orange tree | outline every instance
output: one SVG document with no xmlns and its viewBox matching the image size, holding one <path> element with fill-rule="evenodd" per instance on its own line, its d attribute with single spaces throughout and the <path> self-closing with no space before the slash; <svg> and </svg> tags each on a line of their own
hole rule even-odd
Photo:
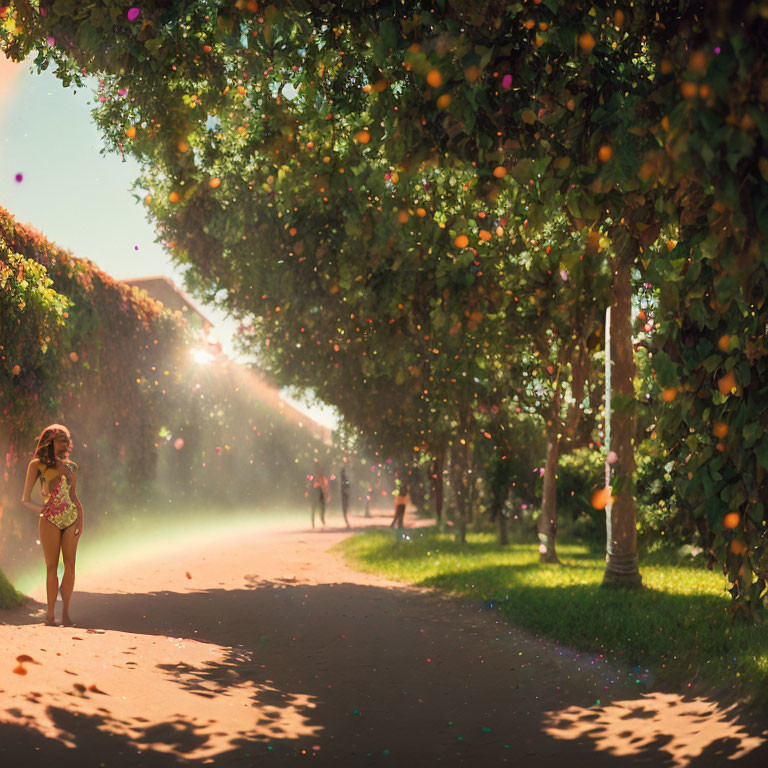
<svg viewBox="0 0 768 768">
<path fill-rule="evenodd" d="M 646 172 L 669 189 L 662 201 L 672 219 L 680 224 L 676 243 L 666 258 L 653 264 L 653 281 L 663 285 L 652 361 L 657 374 L 659 434 L 675 463 L 674 473 L 678 498 L 708 531 L 707 542 L 723 553 L 735 609 L 754 619 L 765 604 L 768 575 L 768 474 L 768 362 L 766 292 L 768 285 L 768 163 L 765 158 L 768 136 L 765 105 L 768 100 L 767 25 L 762 4 L 749 2 L 741 4 L 711 3 L 705 8 L 690 4 L 672 20 L 668 10 L 659 18 L 667 37 L 651 43 L 658 76 L 652 99 L 658 107 L 658 117 L 652 128 L 662 146 L 645 158 Z"/>
<path fill-rule="evenodd" d="M 718 6 L 607 3 L 589 8 L 576 4 L 467 4 L 447 1 L 432 8 L 419 3 L 362 5 L 301 2 L 259 9 L 246 3 L 198 3 L 193 9 L 147 4 L 138 23 L 127 24 L 115 4 L 100 13 L 75 18 L 66 2 L 53 2 L 42 16 L 28 3 L 13 3 L 5 21 L 10 52 L 18 57 L 50 34 L 54 50 L 39 54 L 42 65 L 50 57 L 61 59 L 64 78 L 86 65 L 112 74 L 103 117 L 114 143 L 135 143 L 135 152 L 148 157 L 160 145 L 170 171 L 158 189 L 171 204 L 188 202 L 199 193 L 191 214 L 204 215 L 208 201 L 201 192 L 229 181 L 216 167 L 220 142 L 242 137 L 245 165 L 256 145 L 269 144 L 275 158 L 289 156 L 309 117 L 297 122 L 295 104 L 312 104 L 319 119 L 333 123 L 340 112 L 359 117 L 359 139 L 372 149 L 383 145 L 395 166 L 442 153 L 476 164 L 480 178 L 513 177 L 545 201 L 560 192 L 575 226 L 601 227 L 613 244 L 614 318 L 616 471 L 606 581 L 637 584 L 632 492 L 635 411 L 630 317 L 631 279 L 665 220 L 689 230 L 681 241 L 692 243 L 714 225 L 693 214 L 709 199 L 703 173 L 714 162 L 718 183 L 735 190 L 746 169 L 758 169 L 760 115 L 749 109 L 761 103 L 762 23 L 754 2 L 729 15 Z M 218 275 L 202 257 L 207 242 L 201 240 L 198 273 L 206 288 L 242 286 L 242 266 L 232 260 Z M 727 94 L 721 66 L 712 68 L 703 44 L 709 33 L 735 61 L 730 74 L 740 85 Z M 677 259 L 657 262 L 654 280 L 679 281 L 682 267 Z M 700 99 L 713 101 L 700 126 L 688 131 L 687 116 Z M 716 125 L 738 126 L 739 136 L 725 128 L 713 148 L 707 134 L 714 115 Z M 758 223 L 763 182 L 759 176 L 748 188 L 759 193 L 749 215 Z M 734 238 L 727 234 L 716 243 L 716 260 L 726 259 Z M 750 235 L 749 258 L 760 264 L 761 234 Z M 740 500 L 734 474 L 719 494 Z M 233 233 L 241 230 L 253 211 L 231 216 Z M 659 426 L 672 440 L 680 424 L 663 420 Z M 261 168 L 250 168 L 249 184 L 263 184 Z M 113 35 L 115 42 L 103 47 L 99 30 Z M 118 100 L 121 88 L 128 88 L 132 102 Z M 715 200 L 726 214 L 737 206 Z M 744 573 L 749 574 L 754 557 L 747 555 Z M 690 383 L 689 371 L 681 370 L 681 383 Z M 749 502 L 751 513 L 760 517 L 760 508 Z M 157 211 L 163 223 L 173 215 Z M 284 170 L 278 160 L 269 171 Z M 754 577 L 758 598 L 763 588 Z M 718 503 L 713 519 L 725 509 Z"/>
<path fill-rule="evenodd" d="M 413 3 L 414 16 L 383 12 L 379 5 L 354 13 L 345 4 L 299 3 L 259 14 L 241 3 L 204 3 L 177 9 L 145 5 L 139 22 L 128 24 L 111 4 L 109 12 L 81 18 L 72 17 L 66 4 L 52 3 L 41 16 L 24 2 L 12 6 L 9 52 L 20 57 L 37 39 L 52 38 L 54 45 L 40 51 L 40 64 L 56 58 L 63 78 L 74 77 L 81 65 L 112 73 L 100 117 L 114 143 L 127 146 L 155 169 L 150 203 L 164 228 L 184 232 L 196 217 L 205 219 L 220 202 L 209 192 L 227 186 L 229 195 L 238 197 L 295 169 L 290 160 L 300 138 L 307 136 L 306 149 L 321 153 L 324 145 L 313 136 L 312 126 L 329 125 L 332 132 L 340 115 L 351 116 L 346 125 L 372 151 L 386 145 L 387 155 L 406 168 L 420 158 L 439 160 L 438 145 L 463 161 L 477 161 L 480 180 L 502 179 L 506 173 L 541 198 L 562 190 L 577 226 L 599 219 L 612 184 L 610 172 L 595 165 L 607 131 L 626 128 L 636 118 L 617 88 L 616 58 L 592 56 L 595 36 L 582 28 L 600 26 L 601 19 L 576 6 L 553 23 L 554 9 L 544 5 L 534 10 L 540 19 L 528 18 L 522 6 L 509 6 L 489 27 L 482 14 L 448 3 L 444 34 L 436 35 L 442 21 L 440 14 Z M 214 292 L 222 285 L 237 293 L 249 290 L 248 268 L 238 259 L 212 259 L 221 253 L 216 235 L 172 240 L 180 258 L 195 264 L 199 286 Z M 615 515 L 619 521 L 608 574 L 637 580 L 632 494 L 618 482 Z M 279 223 L 247 203 L 229 211 L 228 232 L 241 237 L 244 222 L 267 238 L 281 233 Z M 632 475 L 632 416 L 627 406 L 616 417 L 625 421 L 617 466 L 626 480 Z M 639 69 L 631 65 L 636 52 L 620 50 L 619 87 L 629 89 Z M 218 161 L 239 142 L 239 170 L 248 170 L 247 178 L 229 178 L 230 168 Z M 636 157 L 637 139 L 624 130 L 614 131 L 626 158 Z M 94 30 L 118 32 L 111 46 L 95 45 Z M 263 147 L 273 154 L 269 164 L 256 164 L 245 160 Z M 615 228 L 635 227 L 635 219 L 624 216 Z M 623 33 L 615 27 L 605 33 L 620 41 Z M 628 315 L 628 291 L 622 290 L 623 309 Z M 619 275 L 623 287 L 629 281 L 626 267 Z M 638 201 L 638 223 L 647 214 Z M 631 350 L 620 361 L 631 368 Z M 300 230 L 283 216 L 284 228 Z M 637 249 L 631 243 L 624 248 L 632 257 Z M 625 389 L 631 376 L 618 376 Z M 599 157 L 607 164 L 609 145 Z"/>
</svg>

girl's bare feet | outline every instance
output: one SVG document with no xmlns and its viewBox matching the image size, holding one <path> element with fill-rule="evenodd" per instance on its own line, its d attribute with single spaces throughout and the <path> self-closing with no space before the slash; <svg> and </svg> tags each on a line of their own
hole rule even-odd
<svg viewBox="0 0 768 768">
<path fill-rule="evenodd" d="M 47 616 L 44 622 L 45 626 L 58 626 L 56 622 L 54 617 L 51 616 Z"/>
<path fill-rule="evenodd" d="M 69 627 L 75 626 L 74 625 L 74 623 L 72 619 L 67 615 L 66 615 L 62 617 L 62 626 Z"/>
</svg>

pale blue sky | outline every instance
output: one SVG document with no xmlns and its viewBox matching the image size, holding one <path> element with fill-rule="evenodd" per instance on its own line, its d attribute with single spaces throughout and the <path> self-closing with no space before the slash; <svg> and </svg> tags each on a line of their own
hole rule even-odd
<svg viewBox="0 0 768 768">
<path fill-rule="evenodd" d="M 100 133 L 90 118 L 90 91 L 64 89 L 52 74 L 45 72 L 38 75 L 25 66 L 11 97 L 0 115 L 0 201 L 18 220 L 31 223 L 49 238 L 77 255 L 92 261 L 118 279 L 161 274 L 171 276 L 179 285 L 183 285 L 182 277 L 163 248 L 154 242 L 155 233 L 146 219 L 143 204 L 137 203 L 129 190 L 140 169 L 134 160 L 113 154 L 100 155 L 103 143 Z M 225 335 L 232 330 L 222 314 L 206 306 L 204 311 Z M 20 183 L 15 178 L 19 172 L 24 176 Z"/>
<path fill-rule="evenodd" d="M 154 230 L 146 218 L 143 204 L 135 200 L 129 188 L 140 173 L 137 163 L 128 157 L 124 163 L 119 154 L 99 154 L 104 142 L 90 115 L 91 90 L 65 89 L 51 73 L 36 74 L 31 67 L 24 66 L 0 113 L 0 204 L 11 212 L 18 221 L 31 223 L 49 239 L 79 256 L 87 258 L 118 279 L 166 274 L 183 287 L 183 275 L 172 263 L 166 251 L 156 243 Z M 237 357 L 231 340 L 237 326 L 221 312 L 202 305 L 201 310 L 215 325 L 224 349 L 233 357 Z M 325 410 L 310 409 L 311 416 L 325 423 L 334 423 L 332 415 Z M 16 181 L 16 174 L 23 174 L 22 182 Z"/>
</svg>

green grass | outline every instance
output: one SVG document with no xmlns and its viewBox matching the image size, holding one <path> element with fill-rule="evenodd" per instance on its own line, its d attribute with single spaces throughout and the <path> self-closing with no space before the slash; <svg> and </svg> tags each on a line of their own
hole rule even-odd
<svg viewBox="0 0 768 768">
<path fill-rule="evenodd" d="M 540 565 L 536 544 L 514 544 L 502 549 L 491 534 L 471 534 L 463 547 L 435 529 L 408 530 L 410 540 L 398 538 L 393 532 L 377 530 L 361 533 L 342 542 L 339 547 L 353 567 L 420 586 L 436 587 L 456 596 L 481 601 L 513 623 L 578 650 L 605 654 L 633 669 L 639 667 L 638 676 L 667 680 L 671 684 L 707 689 L 752 700 L 759 708 L 768 708 L 768 625 L 746 626 L 734 621 L 728 611 L 731 602 L 722 573 L 680 561 L 674 554 L 657 553 L 641 563 L 644 589 L 629 592 L 601 587 L 605 560 L 580 544 L 558 543 L 558 552 L 562 565 Z"/>
<path fill-rule="evenodd" d="M 18 606 L 23 602 L 24 596 L 16 590 L 4 574 L 0 569 L 0 609 L 6 609 Z"/>
</svg>

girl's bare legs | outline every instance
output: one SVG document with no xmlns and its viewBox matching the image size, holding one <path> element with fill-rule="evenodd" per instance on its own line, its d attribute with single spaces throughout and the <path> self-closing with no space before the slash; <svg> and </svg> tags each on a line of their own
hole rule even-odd
<svg viewBox="0 0 768 768">
<path fill-rule="evenodd" d="M 54 614 L 59 585 L 57 573 L 62 536 L 60 529 L 50 522 L 41 517 L 39 524 L 39 536 L 43 551 L 46 567 L 47 616 L 46 624 L 54 625 Z"/>
<path fill-rule="evenodd" d="M 61 548 L 64 565 L 64 573 L 61 582 L 61 591 L 63 607 L 62 618 L 62 625 L 71 627 L 72 623 L 69 613 L 70 602 L 74 588 L 75 580 L 75 564 L 77 547 L 79 540 L 79 536 L 75 536 L 75 531 L 78 526 L 77 523 L 68 527 L 61 535 Z"/>
</svg>

